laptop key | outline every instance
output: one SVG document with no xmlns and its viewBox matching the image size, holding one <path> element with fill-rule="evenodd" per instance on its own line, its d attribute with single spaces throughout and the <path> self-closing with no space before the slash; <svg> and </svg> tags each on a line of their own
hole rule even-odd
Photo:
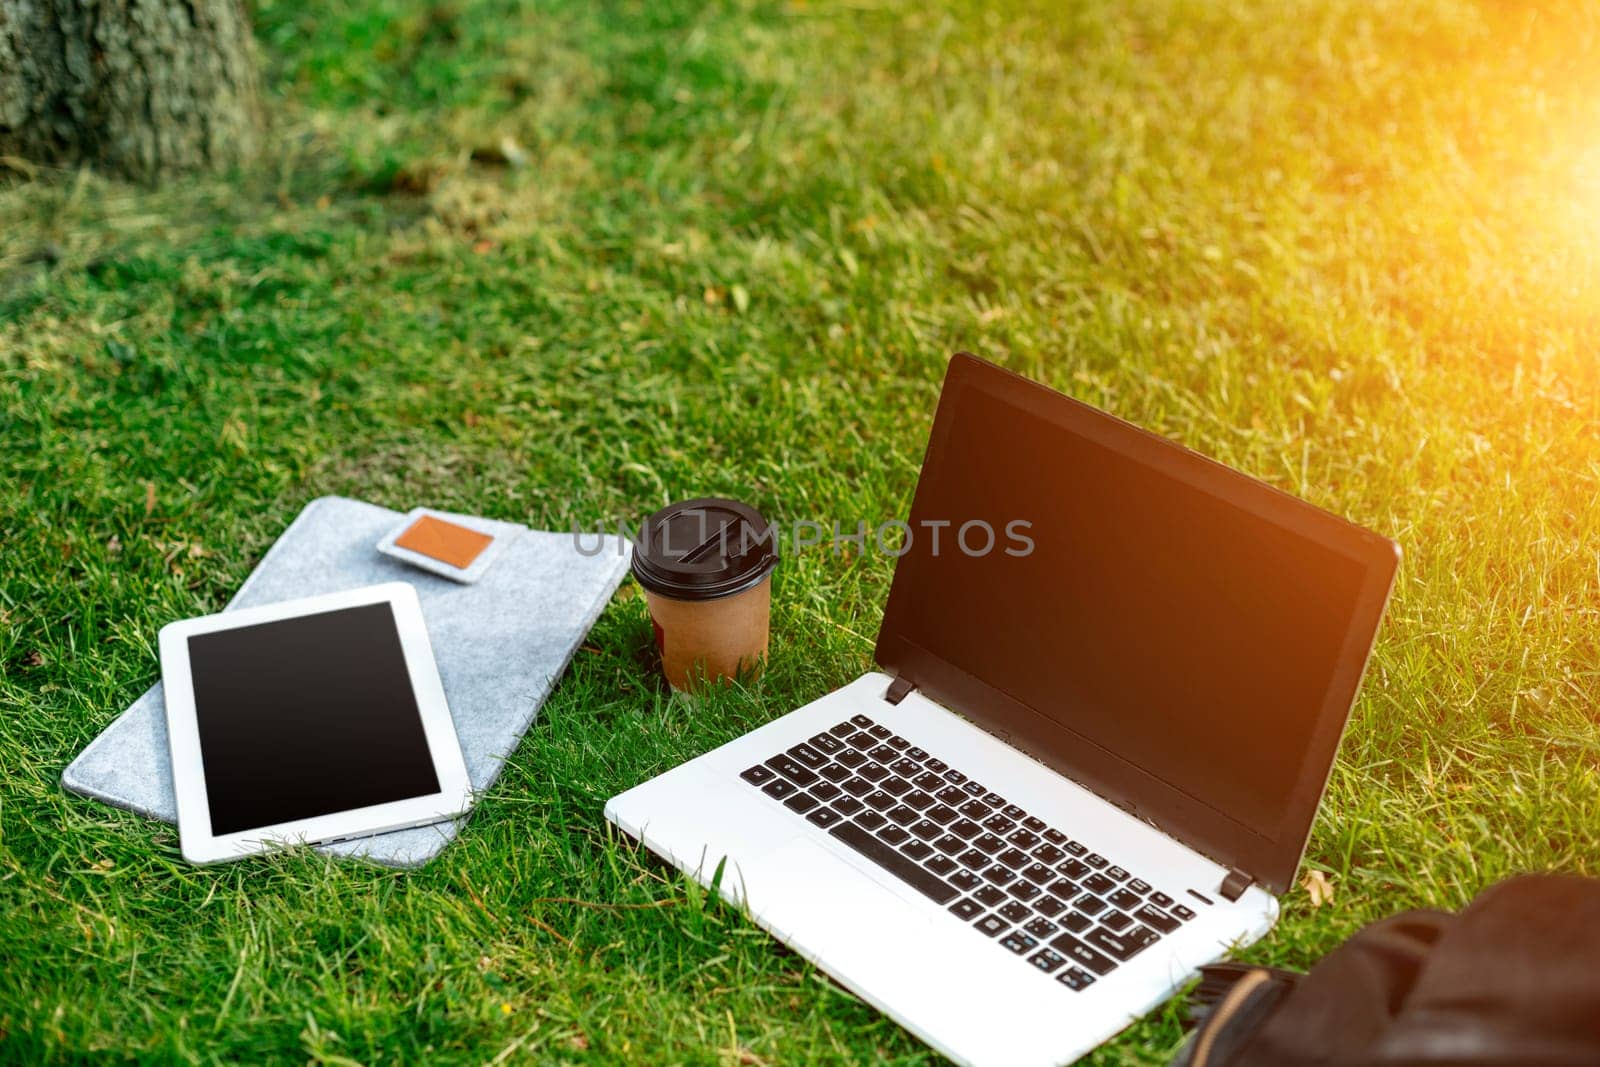
<svg viewBox="0 0 1600 1067">
<path fill-rule="evenodd" d="M 1046 824 L 1041 820 L 1036 817 L 1031 816 L 1022 820 L 1024 827 L 1031 832 L 1036 833 L 1045 833 L 1047 829 Z"/>
<path fill-rule="evenodd" d="M 1133 917 L 1162 933 L 1170 933 L 1179 928 L 1180 923 L 1176 920 L 1147 902 L 1133 913 Z"/>
<path fill-rule="evenodd" d="M 811 794 L 824 801 L 830 801 L 841 794 L 841 790 L 836 786 L 824 780 L 813 785 L 810 790 Z"/>
<path fill-rule="evenodd" d="M 1052 895 L 1046 894 L 1032 904 L 1034 909 L 1042 915 L 1053 918 L 1062 912 L 1066 906 L 1063 902 Z"/>
<path fill-rule="evenodd" d="M 1034 967 L 1047 974 L 1052 973 L 1057 970 L 1066 963 L 1066 959 L 1050 948 L 1042 949 L 1028 960 Z"/>
<path fill-rule="evenodd" d="M 888 770 L 882 766 L 870 763 L 866 763 L 857 769 L 857 775 L 877 784 L 889 776 Z"/>
<path fill-rule="evenodd" d="M 1021 871 L 1025 878 L 1037 885 L 1043 886 L 1051 883 L 1056 877 L 1053 871 L 1043 864 L 1035 862 Z"/>
<path fill-rule="evenodd" d="M 788 749 L 788 754 L 809 768 L 814 770 L 823 766 L 829 761 L 826 755 L 805 741 Z"/>
<path fill-rule="evenodd" d="M 1082 856 L 1086 854 L 1088 850 L 1084 845 L 1076 841 L 1069 841 L 1064 847 L 1068 853 L 1074 856 Z"/>
<path fill-rule="evenodd" d="M 988 865 L 989 859 L 987 854 L 977 849 L 971 849 L 959 857 L 960 862 L 969 867 L 976 869 L 982 869 Z"/>
<path fill-rule="evenodd" d="M 1093 925 L 1093 919 L 1079 911 L 1072 911 L 1060 918 L 1060 924 L 1068 931 L 1078 933 L 1088 929 Z"/>
<path fill-rule="evenodd" d="M 903 828 L 890 824 L 878 831 L 877 836 L 880 840 L 897 847 L 910 838 L 909 834 Z"/>
<path fill-rule="evenodd" d="M 840 785 L 853 775 L 850 769 L 836 762 L 832 762 L 819 770 L 819 775 L 831 783 Z"/>
<path fill-rule="evenodd" d="M 1026 924 L 1025 928 L 1030 934 L 1041 939 L 1051 937 L 1059 928 L 1047 919 L 1036 917 Z"/>
<path fill-rule="evenodd" d="M 1040 895 L 1042 891 L 1035 885 L 1024 880 L 1019 879 L 1008 888 L 1008 893 L 1013 897 L 1021 901 L 1027 902 Z"/>
<path fill-rule="evenodd" d="M 814 797 L 802 792 L 797 792 L 784 801 L 785 806 L 799 813 L 806 813 L 821 803 Z"/>
<path fill-rule="evenodd" d="M 1105 875 L 1116 882 L 1121 882 L 1125 881 L 1130 877 L 1129 872 L 1119 866 L 1113 865 L 1105 870 Z"/>
<path fill-rule="evenodd" d="M 921 771 L 920 766 L 914 761 L 902 757 L 891 762 L 890 769 L 897 774 L 909 778 L 917 776 Z"/>
<path fill-rule="evenodd" d="M 1149 900 L 1160 908 L 1170 908 L 1174 903 L 1173 898 L 1162 892 L 1155 892 L 1150 895 Z"/>
<path fill-rule="evenodd" d="M 828 832 L 893 875 L 937 904 L 948 904 L 960 895 L 950 883 L 929 870 L 925 870 L 912 859 L 908 859 L 852 822 L 841 822 Z"/>
<path fill-rule="evenodd" d="M 974 898 L 987 907 L 992 907 L 1005 901 L 1005 896 L 1003 892 L 990 885 L 984 885 L 973 893 Z"/>
<path fill-rule="evenodd" d="M 1105 857 L 1097 853 L 1091 853 L 1083 858 L 1089 866 L 1098 870 L 1106 867 L 1109 862 Z"/>
<path fill-rule="evenodd" d="M 1080 887 L 1069 879 L 1060 879 L 1049 886 L 1050 891 L 1064 901 L 1070 901 L 1080 893 Z"/>
<path fill-rule="evenodd" d="M 1171 911 L 1173 915 L 1182 920 L 1187 921 L 1195 917 L 1196 912 L 1181 904 L 1172 907 Z"/>
<path fill-rule="evenodd" d="M 945 826 L 958 817 L 958 813 L 944 804 L 936 804 L 924 813 L 927 818 Z"/>
<path fill-rule="evenodd" d="M 1056 846 L 1064 846 L 1067 842 L 1067 836 L 1054 828 L 1046 828 L 1041 831 L 1046 841 Z"/>
<path fill-rule="evenodd" d="M 861 802 L 853 797 L 845 795 L 839 797 L 832 802 L 832 806 L 846 816 L 851 816 L 862 810 L 864 806 Z"/>
<path fill-rule="evenodd" d="M 985 803 L 994 808 L 999 809 L 1005 807 L 1007 802 L 1005 798 L 996 793 L 990 792 L 983 797 Z"/>
<path fill-rule="evenodd" d="M 1003 807 L 1003 813 L 1006 817 L 1016 821 L 1020 821 L 1027 817 L 1025 810 L 1014 804 L 1008 804 Z"/>
<path fill-rule="evenodd" d="M 924 842 L 913 838 L 901 847 L 901 851 L 906 855 L 919 862 L 927 859 L 932 853 L 932 848 Z"/>
<path fill-rule="evenodd" d="M 1094 977 L 1081 969 L 1074 967 L 1070 967 L 1057 976 L 1056 981 L 1074 991 L 1081 991 L 1094 983 Z"/>
<path fill-rule="evenodd" d="M 1094 948 L 1102 951 L 1118 961 L 1126 962 L 1158 940 L 1159 936 L 1147 928 L 1137 925 L 1120 934 L 1098 927 L 1084 934 L 1082 939 Z"/>
<path fill-rule="evenodd" d="M 786 753 L 769 758 L 765 764 L 799 786 L 807 786 L 818 780 L 818 775 L 813 771 L 800 763 Z"/>
<path fill-rule="evenodd" d="M 798 791 L 798 787 L 785 779 L 778 778 L 768 783 L 762 791 L 767 795 L 780 800 L 790 796 Z"/>
<path fill-rule="evenodd" d="M 1108 906 L 1104 900 L 1091 895 L 1083 895 L 1076 903 L 1076 908 L 1085 914 L 1093 916 L 1098 914 L 1105 910 Z"/>
<path fill-rule="evenodd" d="M 872 783 L 863 778 L 854 777 L 844 783 L 842 787 L 843 791 L 857 798 L 862 798 L 873 791 Z"/>
<path fill-rule="evenodd" d="M 1035 938 L 1021 931 L 1014 930 L 999 942 L 1004 947 L 1016 954 L 1024 954 L 1039 946 L 1039 942 Z"/>
<path fill-rule="evenodd" d="M 992 811 L 988 806 L 977 800 L 969 800 L 960 805 L 959 812 L 968 818 L 975 820 L 985 819 Z"/>
<path fill-rule="evenodd" d="M 944 787 L 943 781 L 937 775 L 924 771 L 912 779 L 913 783 L 920 790 L 934 794 Z"/>
<path fill-rule="evenodd" d="M 1102 895 L 1113 889 L 1115 884 L 1101 873 L 1093 873 L 1083 880 L 1083 886 L 1091 892 Z"/>
<path fill-rule="evenodd" d="M 951 856 L 956 856 L 966 848 L 965 842 L 953 835 L 947 834 L 933 843 L 935 847 L 944 854 Z"/>
<path fill-rule="evenodd" d="M 1132 918 L 1125 912 L 1114 910 L 1101 919 L 1101 925 L 1116 933 L 1126 930 L 1133 922 Z"/>
<path fill-rule="evenodd" d="M 964 921 L 969 921 L 983 913 L 984 908 L 971 898 L 965 898 L 950 906 L 948 910 Z"/>
<path fill-rule="evenodd" d="M 845 749 L 836 755 L 836 761 L 848 768 L 857 768 L 867 762 L 865 756 L 853 749 Z"/>
<path fill-rule="evenodd" d="M 949 876 L 949 882 L 963 892 L 969 892 L 982 884 L 978 876 L 967 870 L 962 869 Z"/>
<path fill-rule="evenodd" d="M 1004 842 L 992 834 L 984 833 L 973 841 L 973 846 L 991 856 L 1004 849 Z"/>
<path fill-rule="evenodd" d="M 1090 873 L 1090 868 L 1077 859 L 1069 859 L 1056 867 L 1057 872 L 1068 878 L 1077 879 L 1082 879 Z"/>
<path fill-rule="evenodd" d="M 997 834 L 1003 835 L 1008 833 L 1015 827 L 1015 823 L 1001 815 L 995 814 L 983 822 L 985 828 Z"/>
<path fill-rule="evenodd" d="M 966 801 L 965 795 L 955 786 L 945 786 L 934 795 L 942 803 L 954 807 L 958 807 Z"/>
<path fill-rule="evenodd" d="M 961 787 L 968 795 L 974 798 L 980 799 L 987 793 L 987 789 L 982 785 L 974 781 L 966 781 Z"/>
<path fill-rule="evenodd" d="M 943 774 L 948 769 L 948 765 L 941 760 L 930 758 L 925 761 L 925 765 L 929 771 L 939 774 Z"/>
<path fill-rule="evenodd" d="M 1008 928 L 1008 924 L 997 916 L 991 914 L 974 923 L 974 927 L 987 936 L 993 937 Z"/>
<path fill-rule="evenodd" d="M 958 869 L 956 862 L 947 856 L 936 854 L 924 861 L 924 866 L 929 870 L 942 877 L 947 877 Z"/>
<path fill-rule="evenodd" d="M 892 736 L 892 732 L 888 728 L 881 725 L 873 725 L 866 730 L 875 738 L 879 740 L 885 740 Z"/>
<path fill-rule="evenodd" d="M 869 831 L 876 831 L 887 824 L 887 819 L 880 814 L 869 809 L 861 812 L 854 817 L 854 822 Z"/>
<path fill-rule="evenodd" d="M 984 879 L 995 885 L 1002 887 L 1006 886 L 1018 878 L 1015 873 L 1000 865 L 993 865 L 983 872 Z"/>
<path fill-rule="evenodd" d="M 892 776 L 879 783 L 879 788 L 898 798 L 911 790 L 911 785 L 902 778 L 896 776 Z"/>
<path fill-rule="evenodd" d="M 923 818 L 910 828 L 913 835 L 926 842 L 931 842 L 940 837 L 943 830 L 936 824 Z"/>
<path fill-rule="evenodd" d="M 828 807 L 819 806 L 806 816 L 807 820 L 820 827 L 826 829 L 843 820 L 844 816 Z"/>
<path fill-rule="evenodd" d="M 898 758 L 895 750 L 885 745 L 879 745 L 866 753 L 868 756 L 877 761 L 886 765 L 893 762 Z"/>
<path fill-rule="evenodd" d="M 879 812 L 884 812 L 897 805 L 895 799 L 890 795 L 879 790 L 875 790 L 861 799 L 870 807 Z"/>
<path fill-rule="evenodd" d="M 762 764 L 758 764 L 741 772 L 740 777 L 752 785 L 760 786 L 771 780 L 775 775 L 774 771 Z"/>
<path fill-rule="evenodd" d="M 862 714 L 857 714 L 851 718 L 850 722 L 860 729 L 867 729 L 875 725 L 874 721 Z"/>
<path fill-rule="evenodd" d="M 1065 855 L 1063 851 L 1054 845 L 1046 843 L 1033 850 L 1032 855 L 1039 862 L 1049 865 L 1054 865 Z"/>
<path fill-rule="evenodd" d="M 919 761 L 926 760 L 929 754 L 924 750 L 919 747 L 913 746 L 906 750 L 906 756 L 912 759 Z"/>
<path fill-rule="evenodd" d="M 945 781 L 958 786 L 966 780 L 966 776 L 960 772 L 953 769 L 947 769 L 941 773 Z"/>
<path fill-rule="evenodd" d="M 838 739 L 828 733 L 824 732 L 815 735 L 811 738 L 809 743 L 814 747 L 825 754 L 832 755 L 842 750 L 844 746 Z"/>
<path fill-rule="evenodd" d="M 1133 892 L 1141 895 L 1149 893 L 1152 887 L 1147 883 L 1139 879 L 1133 879 L 1128 884 L 1126 888 Z"/>
<path fill-rule="evenodd" d="M 981 833 L 981 827 L 969 820 L 961 819 L 948 827 L 950 832 L 965 839 L 970 839 Z"/>
<path fill-rule="evenodd" d="M 898 751 L 903 751 L 909 749 L 910 745 L 909 741 L 898 735 L 893 735 L 887 739 L 887 744 L 892 748 Z"/>
<path fill-rule="evenodd" d="M 1141 902 L 1141 898 L 1136 894 L 1124 889 L 1120 888 L 1108 896 L 1109 901 L 1118 908 L 1129 910 L 1137 907 Z"/>
<path fill-rule="evenodd" d="M 847 744 L 860 751 L 864 752 L 878 746 L 876 740 L 869 734 L 863 731 L 855 734 L 845 739 Z"/>
<path fill-rule="evenodd" d="M 1071 934 L 1062 934 L 1049 943 L 1052 948 L 1097 974 L 1103 976 L 1115 968 L 1116 964 L 1112 959 L 1091 947 Z"/>
<path fill-rule="evenodd" d="M 1037 835 L 1025 829 L 1019 829 L 1007 836 L 1008 842 L 1023 850 L 1031 850 L 1041 841 Z"/>
<path fill-rule="evenodd" d="M 918 821 L 919 817 L 915 810 L 903 805 L 899 805 L 887 813 L 889 819 L 901 827 L 908 827 Z"/>
<path fill-rule="evenodd" d="M 999 908 L 998 913 L 1012 923 L 1021 923 L 1031 915 L 1031 911 L 1026 906 L 1016 902 L 1010 902 Z"/>
<path fill-rule="evenodd" d="M 1014 848 L 1010 848 L 996 856 L 996 860 L 1014 870 L 1019 870 L 1028 865 L 1029 857 L 1023 852 Z"/>
<path fill-rule="evenodd" d="M 856 726 L 849 722 L 842 722 L 830 728 L 829 733 L 836 738 L 847 738 L 856 732 Z"/>
</svg>

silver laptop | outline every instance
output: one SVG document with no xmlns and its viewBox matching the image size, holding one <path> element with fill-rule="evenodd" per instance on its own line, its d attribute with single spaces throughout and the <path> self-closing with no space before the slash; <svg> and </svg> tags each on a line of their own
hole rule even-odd
<svg viewBox="0 0 1600 1067">
<path fill-rule="evenodd" d="M 1293 880 L 1393 582 L 1399 548 L 1383 538 L 1119 420 L 963 353 L 949 367 L 875 652 L 881 669 L 609 801 L 606 818 L 678 868 L 747 910 L 755 923 L 955 1062 L 1012 1067 L 1064 1064 L 1086 1053 L 1174 994 L 1204 965 L 1266 934 Z"/>
</svg>

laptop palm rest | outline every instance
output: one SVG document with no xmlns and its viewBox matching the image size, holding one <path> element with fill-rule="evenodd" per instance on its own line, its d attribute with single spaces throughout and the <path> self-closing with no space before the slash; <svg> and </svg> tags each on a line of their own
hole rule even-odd
<svg viewBox="0 0 1600 1067">
<path fill-rule="evenodd" d="M 805 945 L 799 946 L 806 955 L 832 951 L 836 947 L 876 942 L 884 937 L 886 920 L 902 929 L 928 926 L 927 918 L 906 908 L 911 897 L 887 886 L 879 878 L 822 845 L 803 837 L 795 837 L 787 844 L 761 858 L 759 873 L 746 886 L 752 911 L 784 935 L 803 928 Z"/>
</svg>

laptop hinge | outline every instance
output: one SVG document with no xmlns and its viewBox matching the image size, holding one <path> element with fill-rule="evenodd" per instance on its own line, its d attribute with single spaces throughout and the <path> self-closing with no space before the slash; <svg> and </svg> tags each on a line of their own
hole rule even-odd
<svg viewBox="0 0 1600 1067">
<path fill-rule="evenodd" d="M 1230 869 L 1220 886 L 1220 894 L 1227 900 L 1231 902 L 1237 901 L 1242 895 L 1255 881 L 1253 877 L 1239 869 Z"/>
<path fill-rule="evenodd" d="M 884 699 L 891 705 L 899 705 L 905 697 L 915 689 L 915 684 L 905 677 L 897 677 L 892 680 Z"/>
</svg>

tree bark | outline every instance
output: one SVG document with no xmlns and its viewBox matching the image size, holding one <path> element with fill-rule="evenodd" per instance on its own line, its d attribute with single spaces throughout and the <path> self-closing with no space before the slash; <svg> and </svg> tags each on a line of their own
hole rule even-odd
<svg viewBox="0 0 1600 1067">
<path fill-rule="evenodd" d="M 255 49 L 242 0 L 0 0 L 0 154 L 48 164 L 87 164 L 114 174 L 148 182 L 175 171 L 224 167 L 251 158 L 260 144 L 260 114 Z"/>
</svg>

